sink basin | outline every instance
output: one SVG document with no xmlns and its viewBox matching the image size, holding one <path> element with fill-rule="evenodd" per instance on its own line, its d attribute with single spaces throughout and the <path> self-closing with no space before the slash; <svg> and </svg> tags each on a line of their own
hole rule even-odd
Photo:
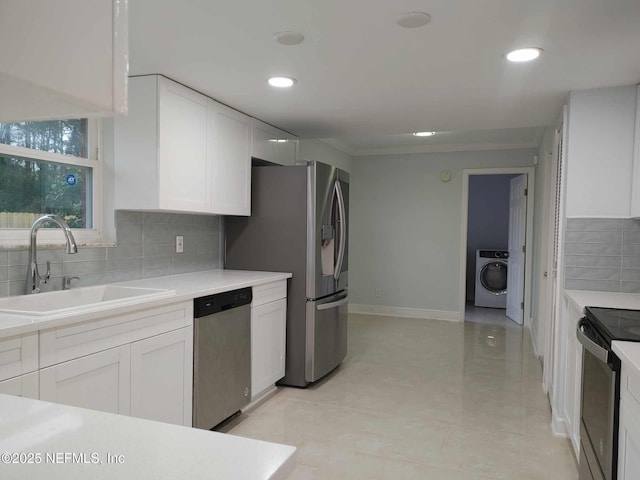
<svg viewBox="0 0 640 480">
<path fill-rule="evenodd" d="M 0 299 L 0 313 L 39 316 L 78 312 L 134 303 L 148 299 L 168 297 L 176 293 L 172 290 L 141 288 L 110 285 L 98 285 L 100 286 L 85 287 L 67 290 L 28 295 L 17 296 Z"/>
</svg>

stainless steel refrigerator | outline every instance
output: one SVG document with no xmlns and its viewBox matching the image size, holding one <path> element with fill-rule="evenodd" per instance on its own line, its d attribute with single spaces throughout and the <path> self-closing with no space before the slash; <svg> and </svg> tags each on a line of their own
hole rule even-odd
<svg viewBox="0 0 640 480">
<path fill-rule="evenodd" d="M 288 287 L 286 346 L 286 373 L 280 384 L 303 387 L 320 379 L 340 364 L 347 353 L 348 253 L 349 174 L 335 167 L 318 162 L 310 162 L 303 166 L 253 166 L 252 171 L 252 208 L 250 217 L 226 217 L 225 268 L 291 272 L 293 276 Z"/>
</svg>

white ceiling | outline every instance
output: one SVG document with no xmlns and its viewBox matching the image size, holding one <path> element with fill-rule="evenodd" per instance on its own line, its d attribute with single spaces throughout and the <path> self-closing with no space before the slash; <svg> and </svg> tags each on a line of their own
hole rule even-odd
<svg viewBox="0 0 640 480">
<path fill-rule="evenodd" d="M 471 145 L 518 145 L 540 135 L 540 126 L 554 123 L 570 90 L 629 84 L 640 82 L 640 0 L 228 0 L 130 0 L 130 74 L 161 73 L 255 117 L 305 138 L 332 138 L 333 143 L 354 154 L 449 149 Z M 531 64 L 511 64 L 502 59 L 505 52 L 524 45 L 544 48 L 544 56 Z M 404 29 L 394 23 L 399 13 L 422 10 L 432 15 L 432 21 L 423 28 Z M 273 40 L 274 33 L 286 30 L 300 31 L 306 40 L 298 46 L 282 46 Z M 275 74 L 294 76 L 298 83 L 290 90 L 278 90 L 267 85 L 266 78 Z M 404 134 L 418 130 L 444 132 L 439 140 L 435 137 L 420 139 Z"/>
</svg>

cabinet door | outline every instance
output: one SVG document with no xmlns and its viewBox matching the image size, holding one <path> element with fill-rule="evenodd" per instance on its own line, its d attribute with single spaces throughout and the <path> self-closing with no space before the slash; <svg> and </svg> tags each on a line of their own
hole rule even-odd
<svg viewBox="0 0 640 480">
<path fill-rule="evenodd" d="M 199 212 L 210 212 L 211 194 L 208 178 L 209 174 L 207 154 L 207 122 L 208 98 L 192 90 L 160 76 L 158 105 L 159 124 L 158 153 L 159 209 Z"/>
<path fill-rule="evenodd" d="M 276 133 L 277 129 L 263 122 L 254 118 L 251 118 L 251 156 L 258 159 L 274 163 L 277 162 L 276 141 L 278 137 Z"/>
<path fill-rule="evenodd" d="M 124 345 L 40 370 L 40 399 L 51 402 L 91 409 L 112 413 L 129 414 L 130 408 L 130 350 L 129 345 Z"/>
<path fill-rule="evenodd" d="M 241 215 L 250 215 L 251 191 L 250 187 L 251 175 L 250 130 L 250 121 L 249 117 L 214 101 L 210 101 L 209 113 L 210 155 L 212 195 L 212 204 L 211 211 L 218 214 Z"/>
<path fill-rule="evenodd" d="M 278 140 L 276 144 L 277 158 L 277 163 L 283 165 L 295 165 L 297 160 L 298 148 L 298 138 L 285 132 L 280 132 Z"/>
<path fill-rule="evenodd" d="M 34 372 L 29 374 L 20 376 L 0 382 L 0 393 L 5 394 L 37 399 L 39 398 L 38 391 L 38 372 Z"/>
<path fill-rule="evenodd" d="M 285 375 L 286 323 L 286 299 L 282 299 L 252 308 L 251 350 L 252 360 L 252 399 L 256 398 L 268 388 Z"/>
<path fill-rule="evenodd" d="M 127 3 L 120 0 L 29 0 L 3 0 L 0 4 L 0 18 L 5 19 L 0 30 L 0 42 L 11 47 L 0 50 L 0 121 L 43 120 L 54 118 L 77 118 L 91 114 L 126 113 L 127 49 Z"/>
<path fill-rule="evenodd" d="M 632 190 L 630 212 L 632 218 L 640 218 L 640 85 L 638 85 L 636 99 L 636 115 L 635 122 L 634 145 L 633 161 L 632 180 Z"/>
<path fill-rule="evenodd" d="M 131 344 L 131 416 L 188 426 L 192 426 L 192 385 L 193 363 L 193 331 L 191 326 L 139 341 Z"/>
<path fill-rule="evenodd" d="M 581 383 L 582 371 L 582 347 L 576 336 L 577 321 L 583 316 L 579 310 L 577 310 L 565 299 L 564 307 L 565 311 L 564 327 L 565 345 L 564 355 L 565 355 L 564 409 L 563 416 L 566 422 L 567 430 L 577 456 L 579 454 L 580 436 Z"/>
<path fill-rule="evenodd" d="M 640 471 L 640 423 L 638 415 L 640 415 L 640 405 L 632 401 L 626 402 L 627 398 L 622 398 L 620 407 L 619 436 L 618 467 L 618 478 L 621 480 L 629 480 L 638 478 L 638 474 Z"/>
</svg>

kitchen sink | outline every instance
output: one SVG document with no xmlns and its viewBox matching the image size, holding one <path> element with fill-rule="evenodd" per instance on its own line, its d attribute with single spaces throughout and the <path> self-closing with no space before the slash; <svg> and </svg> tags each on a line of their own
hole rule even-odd
<svg viewBox="0 0 640 480">
<path fill-rule="evenodd" d="M 87 311 L 135 303 L 149 299 L 167 297 L 176 294 L 173 290 L 128 287 L 113 285 L 98 285 L 100 286 L 84 287 L 68 290 L 10 297 L 0 299 L 0 313 L 22 315 L 33 315 L 40 316 Z"/>
</svg>

